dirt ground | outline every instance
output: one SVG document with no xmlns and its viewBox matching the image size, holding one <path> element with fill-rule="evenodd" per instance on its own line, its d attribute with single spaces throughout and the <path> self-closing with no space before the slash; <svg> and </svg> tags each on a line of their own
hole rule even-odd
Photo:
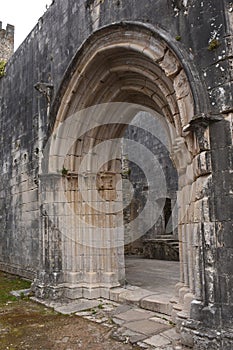
<svg viewBox="0 0 233 350">
<path fill-rule="evenodd" d="M 15 298 L 9 294 L 9 290 L 16 290 L 28 288 L 29 283 L 7 274 L 0 273 L 0 350 L 37 350 L 41 349 L 46 350 L 74 350 L 78 349 L 91 350 L 120 350 L 139 349 L 129 344 L 125 344 L 113 339 L 114 327 L 110 327 L 104 326 L 74 315 L 65 316 L 57 313 L 52 310 L 33 302 L 28 297 Z"/>
</svg>

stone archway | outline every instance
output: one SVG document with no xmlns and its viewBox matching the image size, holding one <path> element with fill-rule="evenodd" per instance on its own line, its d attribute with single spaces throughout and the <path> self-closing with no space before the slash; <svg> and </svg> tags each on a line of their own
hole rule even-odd
<svg viewBox="0 0 233 350">
<path fill-rule="evenodd" d="M 51 190 L 67 192 L 65 201 L 75 206 L 78 215 L 83 216 L 93 224 L 93 220 L 97 220 L 97 226 L 104 227 L 104 233 L 108 238 L 103 238 L 104 245 L 97 248 L 91 243 L 96 231 L 88 232 L 89 246 L 82 243 L 78 244 L 72 239 L 63 236 L 56 210 L 50 215 L 44 210 L 42 230 L 42 260 L 37 286 L 38 293 L 50 295 L 54 297 L 65 296 L 69 298 L 87 297 L 92 298 L 100 296 L 110 298 L 111 288 L 120 286 L 124 278 L 123 245 L 114 245 L 114 237 L 108 237 L 108 228 L 115 225 L 115 221 L 122 221 L 121 212 L 114 216 L 104 214 L 96 217 L 97 213 L 88 207 L 75 189 L 78 181 L 77 168 L 85 155 L 92 149 L 104 141 L 121 137 L 127 121 L 141 109 L 137 107 L 127 112 L 127 119 L 122 118 L 120 123 L 113 123 L 115 112 L 125 114 L 125 103 L 132 103 L 160 114 L 173 126 L 175 132 L 170 130 L 172 143 L 171 150 L 179 175 L 179 234 L 181 258 L 180 260 L 181 280 L 177 290 L 178 301 L 175 313 L 180 313 L 180 317 L 187 317 L 190 310 L 190 304 L 193 299 L 202 300 L 202 278 L 199 233 L 201 220 L 206 213 L 205 208 L 206 203 L 203 197 L 203 187 L 209 178 L 210 170 L 207 157 L 200 150 L 196 137 L 189 129 L 189 125 L 197 109 L 197 94 L 194 82 L 190 81 L 180 60 L 164 39 L 142 25 L 129 25 L 123 26 L 115 26 L 96 33 L 79 51 L 65 78 L 59 94 L 61 98 L 52 110 L 56 115 L 53 125 L 54 142 L 50 148 L 50 161 L 47 169 L 53 169 L 52 175 L 48 172 L 41 175 L 42 182 L 44 177 Z M 79 138 L 69 150 L 64 167 L 60 166 L 60 150 L 63 139 L 67 138 L 59 129 L 60 125 L 78 112 L 89 107 L 93 108 L 92 113 L 98 121 L 89 130 L 87 126 L 91 121 L 91 117 L 85 119 L 84 113 L 79 120 Z M 121 201 L 121 194 L 115 185 L 120 177 L 119 161 L 106 162 L 100 171 L 96 186 L 104 201 L 110 202 Z M 117 103 L 117 110 L 112 111 L 106 122 L 100 125 L 98 119 L 98 104 Z M 93 180 L 91 169 L 84 169 L 82 175 L 91 190 L 97 178 Z M 80 228 L 80 235 L 86 235 L 86 231 L 74 224 L 73 228 L 76 233 Z M 43 198 L 45 192 L 41 184 L 41 206 L 46 204 Z M 70 230 L 70 219 L 64 211 L 65 221 Z M 53 176 L 56 170 L 62 170 L 62 175 Z M 105 153 L 115 152 L 112 145 Z M 122 243 L 122 232 L 119 232 L 118 241 Z M 58 200 L 63 204 L 64 197 Z M 113 243 L 109 248 L 106 242 Z M 46 186 L 46 197 L 49 192 Z"/>
</svg>

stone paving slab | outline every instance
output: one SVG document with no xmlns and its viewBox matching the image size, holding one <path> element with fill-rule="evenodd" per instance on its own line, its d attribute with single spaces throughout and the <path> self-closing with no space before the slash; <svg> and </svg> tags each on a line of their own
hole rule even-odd
<svg viewBox="0 0 233 350">
<path fill-rule="evenodd" d="M 177 333 L 175 328 L 172 328 L 160 334 L 165 337 L 166 337 L 171 340 L 178 340 L 180 339 L 180 335 Z"/>
<path fill-rule="evenodd" d="M 127 311 L 117 315 L 115 315 L 115 317 L 128 322 L 133 321 L 140 320 L 144 320 L 150 318 L 151 318 L 156 315 L 152 312 L 146 310 L 138 309 L 131 309 Z"/>
<path fill-rule="evenodd" d="M 124 336 L 129 339 L 130 343 L 134 344 L 138 342 L 138 341 L 142 341 L 146 339 L 147 337 L 146 335 L 135 332 L 132 331 L 126 328 L 122 328 L 121 327 L 120 332 L 122 332 L 122 336 Z"/>
<path fill-rule="evenodd" d="M 172 324 L 170 317 L 169 319 L 162 316 L 161 318 L 161 313 L 159 316 L 157 315 L 150 318 L 149 319 L 149 320 L 157 322 L 164 324 Z"/>
<path fill-rule="evenodd" d="M 171 328 L 171 326 L 163 324 L 149 320 L 137 320 L 139 321 L 129 322 L 124 324 L 124 327 L 141 334 L 144 334 L 148 336 L 155 334 L 157 334 L 170 328 Z"/>
<path fill-rule="evenodd" d="M 56 310 L 54 311 L 56 311 L 63 314 L 68 314 L 77 313 L 77 312 L 86 310 L 91 309 L 97 307 L 101 303 L 97 300 L 90 300 L 84 299 L 80 299 L 75 302 L 70 303 L 66 305 L 53 308 Z"/>
<path fill-rule="evenodd" d="M 112 319 L 115 324 L 121 326 L 125 323 L 125 321 L 114 317 Z"/>
<path fill-rule="evenodd" d="M 31 289 L 22 289 L 24 290 L 19 290 L 11 291 L 10 293 L 11 295 L 16 297 L 19 298 L 23 295 L 24 296 L 29 296 L 31 292 Z"/>
<path fill-rule="evenodd" d="M 122 314 L 123 313 L 127 312 L 127 311 L 132 309 L 132 305 L 124 304 L 118 304 L 118 306 L 116 307 L 114 311 L 114 315 Z"/>
<path fill-rule="evenodd" d="M 144 340 L 145 343 L 152 346 L 157 347 L 155 348 L 167 345 L 170 345 L 171 343 L 171 341 L 162 336 L 158 334 L 156 335 L 155 335 L 148 339 Z"/>
</svg>

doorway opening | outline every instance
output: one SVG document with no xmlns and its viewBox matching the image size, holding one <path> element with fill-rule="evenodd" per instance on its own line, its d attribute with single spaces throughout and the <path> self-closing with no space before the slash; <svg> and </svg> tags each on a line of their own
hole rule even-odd
<svg viewBox="0 0 233 350">
<path fill-rule="evenodd" d="M 123 188 L 123 200 L 124 232 L 126 244 L 124 250 L 125 254 L 126 284 L 138 286 L 171 298 L 174 293 L 174 287 L 179 281 L 179 246 L 177 220 L 177 209 L 178 173 L 170 155 L 169 148 L 170 136 L 164 125 L 164 117 L 157 118 L 150 121 L 149 116 L 144 112 L 139 112 L 133 119 L 133 125 L 129 125 L 124 132 L 122 144 L 122 166 Z M 155 215 L 155 220 L 151 223 L 151 227 L 147 227 L 147 223 L 143 219 L 132 224 L 144 208 L 148 199 L 148 191 L 151 190 L 151 185 L 142 169 L 136 164 L 129 160 L 127 152 L 127 140 L 131 140 L 144 146 L 150 150 L 152 156 L 158 160 L 157 165 L 164 176 L 165 184 L 164 198 L 159 198 L 156 190 L 156 186 L 161 186 L 161 179 L 154 179 L 154 196 L 153 200 L 158 203 L 158 215 Z M 138 157 L 143 159 L 143 149 L 142 152 L 138 152 Z M 152 134 L 156 128 L 156 135 Z M 156 173 L 155 169 L 151 169 L 151 171 Z M 146 125 L 149 121 L 152 125 Z"/>
</svg>

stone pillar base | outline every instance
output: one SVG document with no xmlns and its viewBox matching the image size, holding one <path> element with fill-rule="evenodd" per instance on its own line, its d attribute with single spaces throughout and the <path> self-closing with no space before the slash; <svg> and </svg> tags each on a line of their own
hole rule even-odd
<svg viewBox="0 0 233 350">
<path fill-rule="evenodd" d="M 79 284 L 74 284 L 64 283 L 56 285 L 52 285 L 42 284 L 34 282 L 32 289 L 35 293 L 36 297 L 41 299 L 58 300 L 74 300 L 82 298 L 89 299 L 95 299 L 99 298 L 110 299 L 110 291 L 112 288 L 119 287 L 119 284 L 114 286 L 114 285 L 101 285 L 95 284 L 97 285 Z"/>
</svg>

